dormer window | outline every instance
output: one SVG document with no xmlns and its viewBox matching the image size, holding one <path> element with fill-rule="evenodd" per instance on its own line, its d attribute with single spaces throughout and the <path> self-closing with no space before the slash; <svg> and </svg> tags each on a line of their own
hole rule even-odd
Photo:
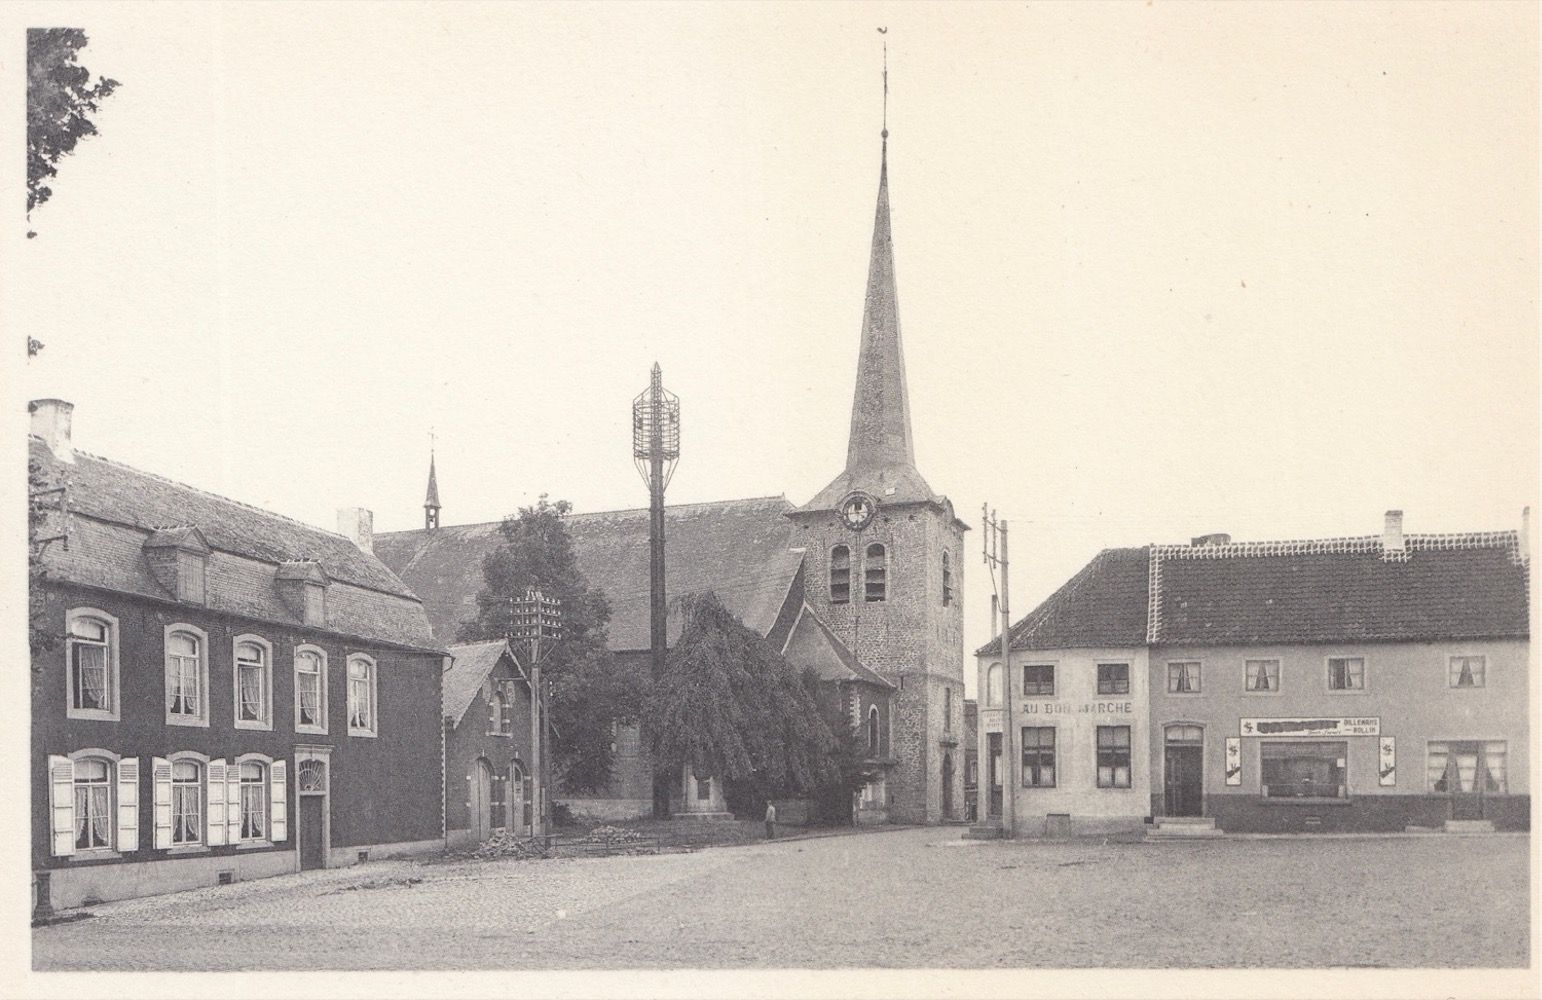
<svg viewBox="0 0 1542 1000">
<path fill-rule="evenodd" d="M 302 623 L 309 626 L 324 627 L 327 623 L 326 592 L 331 580 L 321 565 L 313 560 L 295 560 L 280 564 L 275 574 L 275 582 L 281 598 Z"/>
<path fill-rule="evenodd" d="M 153 578 L 176 600 L 201 605 L 207 603 L 206 577 L 211 550 L 199 529 L 193 525 L 156 529 L 142 545 Z"/>
</svg>

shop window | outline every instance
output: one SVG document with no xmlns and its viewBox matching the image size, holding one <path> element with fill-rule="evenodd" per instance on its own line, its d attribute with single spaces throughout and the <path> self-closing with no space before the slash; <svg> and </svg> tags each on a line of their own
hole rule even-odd
<svg viewBox="0 0 1542 1000">
<path fill-rule="evenodd" d="M 874 543 L 868 546 L 865 553 L 864 578 L 865 587 L 864 596 L 865 601 L 871 603 L 884 602 L 886 597 L 887 552 L 884 544 Z"/>
<path fill-rule="evenodd" d="M 1265 741 L 1260 744 L 1262 795 L 1271 798 L 1347 798 L 1346 769 L 1348 744 L 1343 742 L 1285 742 Z"/>
<path fill-rule="evenodd" d="M 325 734 L 327 730 L 327 663 L 325 654 L 321 649 L 300 647 L 295 654 L 295 727 L 297 732 Z"/>
<path fill-rule="evenodd" d="M 849 547 L 845 545 L 837 545 L 831 550 L 830 563 L 830 600 L 832 604 L 844 604 L 849 602 L 850 594 L 851 557 Z"/>
<path fill-rule="evenodd" d="M 1280 690 L 1280 661 L 1276 659 L 1248 659 L 1244 663 L 1245 691 L 1256 693 L 1265 692 L 1272 693 Z"/>
<path fill-rule="evenodd" d="M 271 648 L 266 641 L 254 636 L 239 636 L 234 643 L 234 670 L 235 728 L 271 729 Z"/>
<path fill-rule="evenodd" d="M 1485 686 L 1486 676 L 1486 656 L 1451 656 L 1449 662 L 1449 683 L 1452 688 L 1481 688 Z"/>
<path fill-rule="evenodd" d="M 165 676 L 166 722 L 170 724 L 208 726 L 207 698 L 207 640 L 202 631 L 186 625 L 167 626 L 165 633 Z"/>
<path fill-rule="evenodd" d="M 1099 663 L 1097 669 L 1097 693 L 1110 695 L 1119 694 L 1128 694 L 1130 690 L 1129 669 L 1129 664 L 1123 663 Z"/>
<path fill-rule="evenodd" d="M 1365 691 L 1365 662 L 1363 658 L 1355 657 L 1337 657 L 1328 659 L 1328 689 L 1334 691 Z"/>
<path fill-rule="evenodd" d="M 1025 727 L 1021 730 L 1022 744 L 1022 783 L 1024 787 L 1050 788 L 1056 786 L 1056 730 L 1052 727 Z"/>
<path fill-rule="evenodd" d="M 1104 788 L 1131 788 L 1131 726 L 1098 726 L 1096 732 L 1097 768 L 1097 786 Z"/>
<path fill-rule="evenodd" d="M 1003 669 L 1000 663 L 989 665 L 987 670 L 986 693 L 986 705 L 992 707 L 1001 706 L 1003 697 Z"/>
<path fill-rule="evenodd" d="M 97 610 L 83 608 L 69 610 L 67 617 L 66 653 L 68 698 L 67 717 L 112 720 L 119 719 L 117 624 L 115 618 Z"/>
<path fill-rule="evenodd" d="M 1198 661 L 1168 662 L 1168 675 L 1167 692 L 1179 694 L 1193 694 L 1201 692 L 1201 665 Z"/>
<path fill-rule="evenodd" d="M 1026 696 L 1052 696 L 1055 692 L 1055 669 L 1053 665 L 1026 665 L 1023 669 L 1023 691 Z"/>
</svg>

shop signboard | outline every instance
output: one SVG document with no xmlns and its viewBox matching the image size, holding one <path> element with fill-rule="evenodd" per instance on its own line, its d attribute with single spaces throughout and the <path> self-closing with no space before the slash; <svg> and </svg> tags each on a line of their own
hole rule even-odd
<svg viewBox="0 0 1542 1000">
<path fill-rule="evenodd" d="M 1379 717 L 1340 718 L 1302 717 L 1298 718 L 1245 718 L 1240 720 L 1240 734 L 1245 737 L 1320 737 L 1343 736 L 1376 736 L 1380 734 Z"/>
</svg>

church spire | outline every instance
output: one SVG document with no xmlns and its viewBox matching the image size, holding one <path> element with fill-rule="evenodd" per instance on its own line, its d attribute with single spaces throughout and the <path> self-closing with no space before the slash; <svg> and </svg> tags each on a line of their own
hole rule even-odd
<svg viewBox="0 0 1542 1000">
<path fill-rule="evenodd" d="M 885 58 L 884 83 L 885 106 L 882 139 L 880 175 L 865 302 L 859 362 L 849 438 L 847 471 L 898 466 L 915 467 L 897 298 L 887 179 L 887 70 Z"/>
<path fill-rule="evenodd" d="M 438 494 L 434 451 L 431 445 L 431 455 L 427 489 L 424 505 L 425 517 L 425 529 L 434 529 L 439 527 L 440 517 L 440 503 Z"/>
</svg>

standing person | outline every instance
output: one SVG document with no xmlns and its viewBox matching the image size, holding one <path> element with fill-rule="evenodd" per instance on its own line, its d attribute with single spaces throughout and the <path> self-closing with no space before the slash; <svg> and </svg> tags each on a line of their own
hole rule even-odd
<svg viewBox="0 0 1542 1000">
<path fill-rule="evenodd" d="M 776 810 L 773 802 L 768 801 L 765 813 L 765 821 L 766 835 L 767 839 L 773 839 L 775 835 L 774 830 L 774 824 L 776 820 Z"/>
</svg>

